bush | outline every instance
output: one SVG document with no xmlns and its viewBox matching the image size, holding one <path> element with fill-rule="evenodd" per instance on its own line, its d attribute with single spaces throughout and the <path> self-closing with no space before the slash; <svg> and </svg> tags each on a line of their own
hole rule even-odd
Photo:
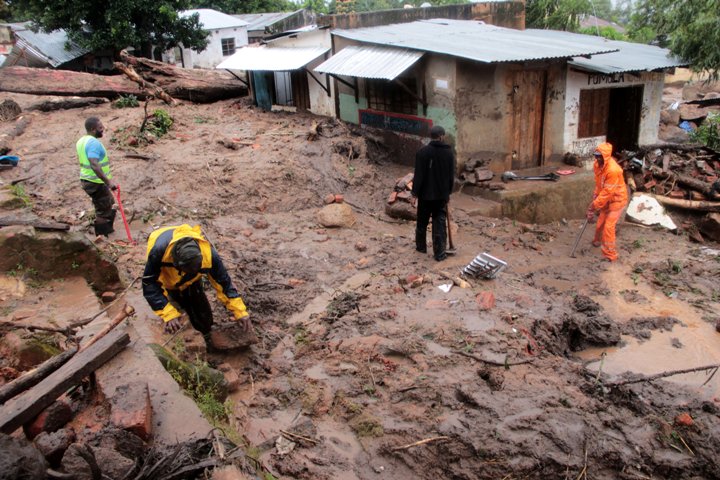
<svg viewBox="0 0 720 480">
<path fill-rule="evenodd" d="M 709 113 L 707 117 L 697 129 L 690 133 L 690 138 L 694 141 L 702 144 L 716 151 L 720 151 L 720 114 L 716 113 Z"/>
<path fill-rule="evenodd" d="M 148 122 L 146 128 L 150 133 L 154 134 L 158 138 L 166 134 L 170 129 L 174 122 L 168 112 L 162 109 L 156 109 L 153 113 Z"/>
<path fill-rule="evenodd" d="M 113 108 L 130 108 L 139 107 L 139 102 L 137 97 L 132 94 L 127 95 L 121 95 L 112 105 Z"/>
</svg>

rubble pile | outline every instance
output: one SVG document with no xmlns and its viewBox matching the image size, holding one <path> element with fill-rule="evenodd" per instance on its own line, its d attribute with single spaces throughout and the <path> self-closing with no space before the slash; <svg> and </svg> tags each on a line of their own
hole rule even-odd
<svg viewBox="0 0 720 480">
<path fill-rule="evenodd" d="M 398 218 L 408 220 L 415 220 L 417 216 L 416 204 L 413 202 L 412 193 L 412 188 L 414 173 L 409 173 L 396 180 L 393 190 L 387 198 L 385 209 L 387 215 L 394 218 Z"/>
<path fill-rule="evenodd" d="M 696 82 L 684 84 L 683 89 L 667 87 L 663 95 L 666 100 L 661 112 L 659 138 L 664 141 L 675 143 L 685 143 L 690 141 L 690 133 L 697 129 L 710 114 L 720 114 L 720 82 Z"/>
<path fill-rule="evenodd" d="M 494 177 L 494 173 L 485 165 L 483 161 L 468 161 L 464 166 L 464 171 L 459 174 L 459 179 L 463 185 L 470 185 L 485 189 L 496 190 L 502 190 L 506 187 L 501 183 L 492 181 Z"/>
</svg>

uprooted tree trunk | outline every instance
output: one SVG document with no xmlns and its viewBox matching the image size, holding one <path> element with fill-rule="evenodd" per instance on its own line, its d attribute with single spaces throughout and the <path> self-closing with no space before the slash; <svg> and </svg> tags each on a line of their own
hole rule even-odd
<svg viewBox="0 0 720 480">
<path fill-rule="evenodd" d="M 172 98 L 204 103 L 247 95 L 247 87 L 227 71 L 204 69 L 187 69 L 149 59 L 134 57 L 123 51 L 120 56 L 125 67 L 126 75 L 105 76 L 79 72 L 21 67 L 8 67 L 0 70 L 0 91 L 40 95 L 48 95 L 116 98 L 121 95 L 132 94 L 142 98 L 151 95 L 161 98 L 157 91 L 164 91 Z M 130 71 L 134 72 L 139 76 L 133 79 Z M 137 84 L 144 85 L 145 91 Z"/>
<path fill-rule="evenodd" d="M 220 70 L 202 69 L 192 69 L 178 68 L 173 65 L 140 57 L 133 57 L 123 50 L 119 56 L 125 64 L 132 67 L 148 84 L 158 87 L 174 98 L 203 103 L 242 96 L 247 94 L 247 88 L 238 79 L 228 72 Z"/>
</svg>

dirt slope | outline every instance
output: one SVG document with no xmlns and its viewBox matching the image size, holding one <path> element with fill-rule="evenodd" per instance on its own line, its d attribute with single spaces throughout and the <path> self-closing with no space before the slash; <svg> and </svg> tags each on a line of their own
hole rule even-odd
<svg viewBox="0 0 720 480">
<path fill-rule="evenodd" d="M 262 340 L 252 351 L 225 358 L 240 372 L 242 387 L 235 397 L 234 420 L 240 432 L 261 451 L 264 464 L 279 478 L 356 478 L 486 479 L 536 478 L 720 478 L 720 384 L 700 373 L 617 387 L 604 385 L 625 370 L 647 374 L 720 362 L 720 334 L 715 333 L 720 252 L 701 250 L 682 236 L 624 225 L 619 232 L 620 263 L 603 263 L 587 232 L 577 259 L 568 258 L 580 222 L 535 226 L 455 212 L 459 255 L 439 264 L 413 250 L 414 224 L 393 221 L 384 216 L 384 200 L 396 179 L 408 170 L 389 163 L 380 145 L 351 133 L 344 125 L 304 114 L 260 112 L 243 101 L 207 105 L 182 104 L 167 110 L 176 120 L 169 134 L 144 147 L 127 147 L 129 128 L 142 122 L 142 109 L 112 109 L 109 105 L 52 113 L 35 113 L 25 133 L 14 140 L 15 152 L 24 158 L 16 171 L 0 173 L 2 182 L 33 174 L 26 186 L 38 216 L 69 222 L 86 232 L 91 203 L 78 184 L 74 146 L 87 116 L 100 115 L 108 129 L 105 140 L 138 246 L 124 246 L 122 226 L 102 248 L 113 254 L 128 280 L 142 274 L 146 238 L 155 226 L 199 222 L 220 251 L 243 293 Z M 666 367 L 660 346 L 633 363 L 622 362 L 622 349 L 602 345 L 617 339 L 633 348 L 637 331 L 643 339 L 663 338 L 653 317 L 676 317 L 673 336 L 684 336 L 682 329 L 705 332 L 702 337 L 681 337 L 682 364 Z M 483 250 L 508 261 L 510 268 L 493 281 L 474 281 L 472 288 L 440 292 L 443 271 L 455 273 Z M 353 206 L 357 221 L 352 228 L 326 229 L 317 225 L 316 214 L 326 193 L 342 193 Z M 274 445 L 281 430 L 291 430 L 318 442 L 299 441 L 292 452 L 280 456 Z M 496 305 L 481 311 L 475 298 L 480 292 L 492 292 Z M 324 134 L 312 142 L 306 137 L 313 122 L 325 123 Z M 675 417 L 689 412 L 693 425 L 677 425 Z M 150 160 L 124 157 L 131 150 L 154 158 Z M 411 275 L 423 276 L 421 284 L 413 287 Z M 610 352 L 606 364 L 597 361 L 604 350 Z M 133 290 L 132 301 L 143 302 L 140 292 Z M 426 444 L 397 449 L 427 438 Z"/>
</svg>

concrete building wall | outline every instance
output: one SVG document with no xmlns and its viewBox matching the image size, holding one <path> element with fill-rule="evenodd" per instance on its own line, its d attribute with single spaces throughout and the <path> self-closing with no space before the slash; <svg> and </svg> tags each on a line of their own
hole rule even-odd
<svg viewBox="0 0 720 480">
<path fill-rule="evenodd" d="M 638 140 L 639 145 L 645 145 L 657 143 L 660 113 L 662 106 L 662 93 L 664 86 L 664 77 L 663 73 L 645 72 L 638 75 L 629 73 L 608 75 L 580 71 L 569 69 L 567 75 L 567 89 L 565 93 L 564 130 L 563 150 L 582 156 L 590 156 L 597 144 L 605 141 L 605 136 L 578 138 L 578 126 L 580 114 L 579 102 L 581 90 L 607 88 L 618 88 L 636 86 L 643 86 L 643 90 Z"/>
<path fill-rule="evenodd" d="M 174 57 L 175 63 L 183 63 L 185 68 L 213 68 L 227 58 L 222 52 L 222 47 L 221 40 L 227 38 L 234 38 L 236 50 L 248 44 L 248 35 L 246 27 L 237 27 L 214 30 L 210 31 L 208 38 L 208 44 L 205 50 L 199 53 L 187 48 L 182 48 L 182 59 Z"/>
<path fill-rule="evenodd" d="M 543 164 L 558 163 L 562 160 L 563 155 L 567 151 L 564 144 L 566 92 L 567 68 L 565 64 L 551 64 L 548 69 L 546 101 L 545 105 L 543 151 L 544 159 Z"/>
<path fill-rule="evenodd" d="M 334 88 L 332 78 L 318 72 L 312 70 L 330 57 L 330 51 L 324 56 L 322 56 L 308 64 L 306 68 L 308 71 L 308 87 L 311 107 L 310 110 L 313 114 L 335 117 L 335 106 L 333 96 Z M 273 40 L 269 42 L 270 48 L 275 47 L 315 47 L 320 46 L 331 47 L 331 37 L 329 29 L 314 30 L 316 31 L 305 32 L 295 35 L 291 35 Z M 330 95 L 317 83 L 316 79 L 325 86 L 329 86 Z"/>
<path fill-rule="evenodd" d="M 478 63 L 458 60 L 457 65 L 456 108 L 457 122 L 456 154 L 459 168 L 469 161 L 482 160 L 493 168 L 503 170 L 509 151 L 508 133 L 512 124 L 507 97 L 508 67 L 484 65 Z"/>
</svg>

